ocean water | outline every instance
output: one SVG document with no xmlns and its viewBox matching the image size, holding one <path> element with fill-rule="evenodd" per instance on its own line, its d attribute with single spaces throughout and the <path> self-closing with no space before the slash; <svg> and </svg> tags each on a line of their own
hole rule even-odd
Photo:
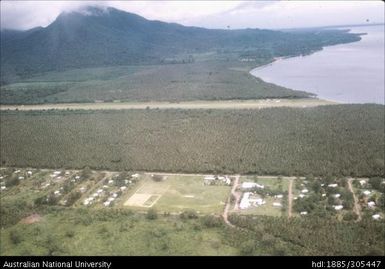
<svg viewBox="0 0 385 269">
<path fill-rule="evenodd" d="M 375 103 L 384 104 L 384 45 L 384 25 L 378 26 L 349 27 L 350 31 L 354 33 L 367 33 L 367 35 L 363 35 L 361 40 L 357 42 L 326 47 L 323 50 L 307 56 L 294 57 L 278 60 L 270 64 L 253 69 L 250 73 L 266 81 L 292 89 L 306 91 L 316 94 L 318 98 L 336 101 L 343 103 Z"/>
</svg>

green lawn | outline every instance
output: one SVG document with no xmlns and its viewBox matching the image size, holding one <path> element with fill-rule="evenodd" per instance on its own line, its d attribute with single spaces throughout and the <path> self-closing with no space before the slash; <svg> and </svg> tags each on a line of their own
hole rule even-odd
<svg viewBox="0 0 385 269">
<path fill-rule="evenodd" d="M 152 206 L 160 211 L 167 212 L 180 212 L 186 209 L 193 209 L 200 213 L 220 213 L 222 212 L 230 190 L 230 186 L 207 186 L 203 185 L 203 176 L 182 176 L 174 175 L 172 176 L 168 176 L 161 182 L 155 182 L 149 177 L 143 178 L 138 185 L 135 193 L 153 195 L 159 194 L 162 197 Z M 138 207 L 138 209 L 148 209 Z M 151 195 L 149 199 L 152 199 Z"/>
</svg>

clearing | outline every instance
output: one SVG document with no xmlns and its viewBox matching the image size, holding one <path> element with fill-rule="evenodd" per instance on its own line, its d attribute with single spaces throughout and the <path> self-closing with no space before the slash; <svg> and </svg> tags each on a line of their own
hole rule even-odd
<svg viewBox="0 0 385 269">
<path fill-rule="evenodd" d="M 113 102 L 91 103 L 71 103 L 49 104 L 27 105 L 1 105 L 0 110 L 21 110 L 25 111 L 44 110 L 48 110 L 52 109 L 63 110 L 69 109 L 76 110 L 110 110 L 133 109 L 259 109 L 273 107 L 313 107 L 317 106 L 338 104 L 338 103 L 326 100 L 311 98 L 303 98 L 299 99 L 269 99 L 247 100 L 206 101 L 173 102 Z"/>
</svg>

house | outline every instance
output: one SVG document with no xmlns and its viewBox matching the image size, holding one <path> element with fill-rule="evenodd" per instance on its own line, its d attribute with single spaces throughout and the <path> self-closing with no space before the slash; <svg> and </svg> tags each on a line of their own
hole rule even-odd
<svg viewBox="0 0 385 269">
<path fill-rule="evenodd" d="M 6 186 L 1 186 L 1 190 L 5 190 L 6 188 Z"/>
<path fill-rule="evenodd" d="M 281 194 L 273 196 L 278 199 L 282 199 L 283 197 L 283 195 Z"/>
<path fill-rule="evenodd" d="M 53 193 L 56 195 L 60 195 L 60 191 L 58 190 Z"/>
<path fill-rule="evenodd" d="M 335 210 L 339 211 L 339 210 L 343 209 L 343 206 L 341 205 L 337 205 L 333 206 Z"/>
<path fill-rule="evenodd" d="M 25 178 L 23 176 L 19 176 L 18 178 L 19 180 L 23 180 Z"/>
<path fill-rule="evenodd" d="M 127 187 L 125 186 L 123 186 L 119 188 L 121 189 L 119 190 L 123 191 L 127 189 Z"/>
<path fill-rule="evenodd" d="M 371 192 L 369 190 L 365 190 L 364 192 L 363 190 L 363 194 L 367 196 L 370 195 Z"/>
<path fill-rule="evenodd" d="M 78 190 L 80 190 L 80 192 L 84 193 L 86 189 L 85 187 L 82 187 Z"/>
<path fill-rule="evenodd" d="M 361 186 L 365 185 L 366 183 L 366 181 L 364 180 L 360 180 L 359 182 Z"/>
<path fill-rule="evenodd" d="M 300 192 L 304 193 L 308 193 L 309 192 L 308 189 L 304 189 Z"/>
<path fill-rule="evenodd" d="M 61 171 L 54 171 L 53 173 L 55 176 L 61 174 Z"/>
<path fill-rule="evenodd" d="M 104 190 L 105 189 L 108 188 L 108 185 L 103 185 Z"/>
<path fill-rule="evenodd" d="M 112 179 L 108 181 L 108 184 L 113 184 L 114 183 L 114 179 L 113 181 Z"/>
<path fill-rule="evenodd" d="M 309 213 L 307 211 L 304 211 L 300 212 L 300 215 L 307 215 Z"/>
<path fill-rule="evenodd" d="M 251 193 L 249 192 L 245 192 L 242 197 L 239 207 L 241 209 L 245 209 L 249 207 L 250 205 L 249 197 Z"/>
<path fill-rule="evenodd" d="M 328 187 L 333 188 L 338 187 L 338 184 L 329 184 Z"/>
<path fill-rule="evenodd" d="M 32 175 L 32 171 L 27 171 L 28 176 L 29 175 Z"/>
<path fill-rule="evenodd" d="M 253 182 L 243 182 L 241 186 L 241 188 L 245 190 L 249 189 L 256 188 L 264 189 L 264 185 L 261 185 L 257 183 Z"/>
<path fill-rule="evenodd" d="M 374 206 L 376 205 L 374 201 L 370 201 L 367 203 L 370 208 L 376 207 Z"/>
<path fill-rule="evenodd" d="M 117 198 L 118 196 L 118 194 L 117 193 L 113 193 L 112 196 L 112 197 Z"/>
<path fill-rule="evenodd" d="M 299 194 L 299 196 L 300 198 L 304 198 L 306 196 L 303 194 Z"/>
<path fill-rule="evenodd" d="M 139 174 L 135 173 L 137 174 L 134 174 L 130 177 L 134 178 L 138 178 L 139 176 Z"/>
<path fill-rule="evenodd" d="M 337 193 L 338 194 L 334 194 L 335 199 L 336 198 L 340 198 L 341 194 Z"/>
<path fill-rule="evenodd" d="M 65 175 L 69 175 L 70 174 L 68 170 L 67 172 L 66 170 Z"/>
<path fill-rule="evenodd" d="M 103 203 L 105 207 L 109 206 L 110 205 L 110 201 L 106 201 Z"/>
<path fill-rule="evenodd" d="M 378 214 L 374 214 L 373 216 L 372 214 L 372 218 L 376 220 L 380 219 L 382 217 Z"/>
<path fill-rule="evenodd" d="M 282 207 L 282 204 L 280 203 L 274 202 L 273 205 L 275 207 Z"/>
<path fill-rule="evenodd" d="M 322 197 L 325 197 L 326 195 L 326 193 L 322 194 Z"/>
<path fill-rule="evenodd" d="M 98 189 L 97 192 L 98 194 L 99 192 L 99 194 L 103 192 L 103 190 L 102 189 Z"/>
<path fill-rule="evenodd" d="M 75 176 L 75 179 L 80 179 L 80 176 Z"/>
</svg>

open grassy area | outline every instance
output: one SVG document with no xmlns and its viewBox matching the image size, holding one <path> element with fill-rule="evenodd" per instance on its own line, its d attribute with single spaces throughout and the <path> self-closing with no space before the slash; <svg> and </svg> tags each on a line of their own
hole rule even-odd
<svg viewBox="0 0 385 269">
<path fill-rule="evenodd" d="M 222 212 L 230 190 L 230 186 L 208 186 L 203 184 L 203 176 L 182 176 L 174 175 L 172 176 L 167 176 L 160 182 L 156 182 L 148 176 L 142 179 L 138 184 L 136 191 L 128 199 L 124 205 L 130 207 L 142 210 L 146 210 L 149 207 L 153 207 L 162 212 L 168 212 L 179 213 L 187 209 L 193 209 L 202 214 L 211 213 L 215 213 L 219 214 Z"/>
</svg>

